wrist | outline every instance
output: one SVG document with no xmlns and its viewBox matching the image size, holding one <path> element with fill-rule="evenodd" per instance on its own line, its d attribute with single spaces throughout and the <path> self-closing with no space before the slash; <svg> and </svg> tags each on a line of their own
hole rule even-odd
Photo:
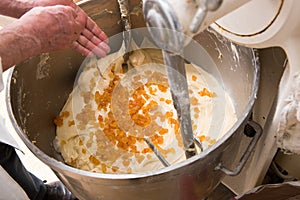
<svg viewBox="0 0 300 200">
<path fill-rule="evenodd" d="M 34 7 L 34 1 L 28 0 L 1 0 L 0 3 L 0 14 L 16 18 L 19 18 L 28 11 Z"/>
<path fill-rule="evenodd" d="M 30 28 L 23 24 L 17 21 L 0 30 L 0 56 L 2 59 L 3 71 L 14 65 L 24 60 L 41 52 L 41 42 L 30 33 Z"/>
</svg>

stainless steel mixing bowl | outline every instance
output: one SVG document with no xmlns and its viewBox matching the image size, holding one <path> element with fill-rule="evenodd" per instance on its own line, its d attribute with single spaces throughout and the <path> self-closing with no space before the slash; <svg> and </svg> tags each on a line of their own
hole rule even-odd
<svg viewBox="0 0 300 200">
<path fill-rule="evenodd" d="M 158 170 L 137 174 L 124 174 L 120 175 L 95 173 L 77 169 L 64 164 L 60 157 L 51 145 L 55 135 L 55 128 L 53 120 L 59 113 L 62 108 L 72 89 L 77 71 L 85 58 L 71 50 L 66 50 L 37 56 L 29 59 L 17 65 L 14 69 L 9 80 L 8 89 L 8 97 L 9 113 L 15 129 L 29 149 L 41 160 L 53 169 L 56 174 L 63 182 L 79 199 L 130 200 L 165 200 L 169 199 L 176 200 L 186 199 L 191 200 L 203 198 L 215 188 L 226 174 L 233 175 L 238 173 L 262 131 L 257 124 L 248 121 L 257 94 L 259 78 L 259 67 L 257 63 L 257 58 L 253 50 L 233 44 L 220 36 L 210 31 L 206 31 L 195 37 L 195 38 L 209 54 L 220 73 L 222 83 L 233 99 L 238 118 L 238 120 L 226 134 L 212 146 L 200 154 L 183 162 Z M 85 2 L 79 5 L 111 36 L 121 31 L 119 12 L 117 1 L 94 0 Z M 237 152 L 246 148 L 239 145 L 244 136 L 244 128 L 247 123 L 251 125 L 256 129 L 257 133 L 253 139 L 245 157 L 241 162 L 237 162 L 240 158 L 236 158 Z M 139 11 L 140 1 L 131 1 L 131 7 L 136 11 L 132 15 L 133 27 L 144 27 L 143 17 Z M 190 60 L 198 61 L 200 57 L 196 50 L 189 54 Z M 225 168 L 235 168 L 230 172 Z M 115 46 L 115 51 L 120 47 Z M 119 43 L 121 46 L 121 37 Z"/>
</svg>

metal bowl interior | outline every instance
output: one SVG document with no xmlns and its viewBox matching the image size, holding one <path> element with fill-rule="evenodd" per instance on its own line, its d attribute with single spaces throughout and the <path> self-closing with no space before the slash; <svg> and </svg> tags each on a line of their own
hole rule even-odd
<svg viewBox="0 0 300 200">
<path fill-rule="evenodd" d="M 9 113 L 13 124 L 20 137 L 34 154 L 58 173 L 71 177 L 75 174 L 79 177 L 95 178 L 105 180 L 104 184 L 112 184 L 108 181 L 115 180 L 125 180 L 149 177 L 155 175 L 162 175 L 168 172 L 183 168 L 211 155 L 233 135 L 247 119 L 255 101 L 259 79 L 259 68 L 255 52 L 251 49 L 236 45 L 210 30 L 206 30 L 194 38 L 207 52 L 218 69 L 220 74 L 222 84 L 226 90 L 232 97 L 238 118 L 238 120 L 232 128 L 214 145 L 202 153 L 190 159 L 178 164 L 159 170 L 138 174 L 127 174 L 119 175 L 99 174 L 76 169 L 63 163 L 59 155 L 53 148 L 52 142 L 55 137 L 55 128 L 53 120 L 60 112 L 73 88 L 77 72 L 85 58 L 70 49 L 36 56 L 29 59 L 15 66 L 10 78 L 7 92 L 9 109 Z M 117 3 L 114 1 L 94 0 L 96 1 L 85 1 L 80 6 L 111 36 L 121 32 L 121 28 L 118 24 L 120 18 L 117 9 Z M 134 24 L 134 28 L 145 27 L 141 14 L 133 15 L 136 19 Z M 188 55 L 190 60 L 201 63 L 199 54 L 192 49 Z M 80 194 L 81 188 L 71 188 L 76 194 Z M 140 1 L 131 1 L 132 5 L 139 7 Z M 59 176 L 70 186 L 70 180 L 66 180 L 64 176 Z M 113 47 L 112 52 L 118 50 L 118 45 Z M 231 164 L 234 158 L 230 158 L 226 162 Z M 211 156 L 212 160 L 220 156 Z M 122 37 L 120 41 L 115 43 L 121 45 Z M 182 172 L 179 170 L 175 176 Z M 233 157 L 236 152 L 232 152 Z"/>
</svg>

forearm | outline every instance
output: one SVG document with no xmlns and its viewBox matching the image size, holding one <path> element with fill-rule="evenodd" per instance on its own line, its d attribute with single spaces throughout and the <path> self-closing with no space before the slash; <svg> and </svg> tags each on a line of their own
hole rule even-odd
<svg viewBox="0 0 300 200">
<path fill-rule="evenodd" d="M 41 53 L 54 51 L 66 48 L 73 48 L 82 54 L 88 56 L 95 52 L 96 55 L 103 57 L 106 55 L 109 50 L 109 46 L 107 44 L 107 37 L 103 31 L 77 6 L 73 2 L 72 0 L 51 0 L 51 3 L 66 3 L 71 6 L 58 5 L 52 6 L 40 6 L 32 8 L 19 19 L 0 30 L 0 57 L 1 57 L 4 70 L 30 57 Z M 39 2 L 39 4 L 47 3 L 50 0 L 33 0 L 33 2 Z M 5 0 L 0 0 L 0 6 Z"/>
<path fill-rule="evenodd" d="M 3 70 L 5 70 L 14 65 L 34 55 L 38 54 L 41 50 L 41 46 L 40 41 L 33 37 L 27 29 L 28 29 L 26 26 L 18 24 L 21 23 L 17 21 L 9 25 L 4 29 L 0 30 L 0 56 L 2 59 Z"/>
<path fill-rule="evenodd" d="M 34 7 L 34 1 L 22 0 L 0 0 L 0 14 L 16 18 L 19 18 L 25 13 Z"/>
</svg>

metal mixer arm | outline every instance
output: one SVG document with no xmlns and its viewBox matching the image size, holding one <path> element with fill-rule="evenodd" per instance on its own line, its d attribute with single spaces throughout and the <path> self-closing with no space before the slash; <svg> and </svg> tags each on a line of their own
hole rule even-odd
<svg viewBox="0 0 300 200">
<path fill-rule="evenodd" d="M 194 135 L 192 130 L 192 126 L 190 114 L 190 102 L 188 90 L 188 86 L 186 76 L 184 60 L 181 56 L 183 51 L 184 43 L 184 39 L 181 26 L 178 22 L 178 20 L 169 3 L 164 0 L 156 1 L 158 0 L 149 0 L 144 2 L 144 13 L 147 26 L 149 31 L 157 46 L 162 49 L 164 60 L 165 62 L 169 85 L 171 92 L 174 106 L 177 112 L 179 123 L 180 121 L 180 129 L 185 151 L 186 159 L 196 155 L 196 150 L 194 140 Z"/>
<path fill-rule="evenodd" d="M 171 9 L 175 14 L 178 20 L 178 22 L 182 27 L 182 32 L 191 37 L 200 32 L 204 30 L 211 24 L 217 20 L 221 18 L 227 14 L 239 8 L 252 0 L 195 0 L 191 1 L 177 0 L 164 0 L 171 5 Z M 145 6 L 145 2 L 150 0 L 143 0 Z M 156 0 L 151 0 L 154 1 Z"/>
<path fill-rule="evenodd" d="M 224 0 L 197 0 L 197 3 L 199 7 L 191 23 L 189 28 L 192 33 L 197 33 L 200 27 L 203 23 L 208 12 L 211 11 L 216 11 L 221 5 L 223 1 Z"/>
</svg>

